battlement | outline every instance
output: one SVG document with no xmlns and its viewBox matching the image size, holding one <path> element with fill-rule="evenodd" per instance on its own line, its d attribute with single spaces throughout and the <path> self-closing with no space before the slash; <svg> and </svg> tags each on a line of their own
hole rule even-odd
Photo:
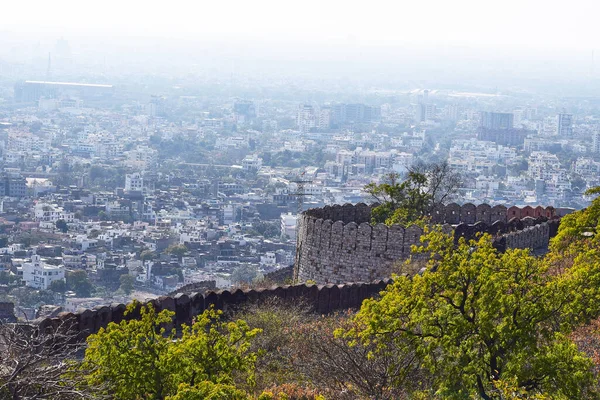
<svg viewBox="0 0 600 400">
<path fill-rule="evenodd" d="M 289 304 L 304 304 L 308 307 L 312 307 L 318 313 L 325 314 L 333 311 L 359 307 L 365 299 L 377 296 L 392 280 L 380 280 L 372 282 L 358 282 L 339 285 L 310 285 L 276 286 L 266 289 L 252 290 L 244 290 L 240 289 L 233 291 L 226 290 L 215 292 L 187 294 L 179 294 L 175 296 L 164 296 L 149 301 L 144 304 L 152 304 L 157 311 L 167 310 L 174 311 L 173 326 L 179 327 L 183 324 L 190 324 L 196 316 L 211 307 L 225 311 L 236 309 L 248 303 L 257 303 L 266 302 L 276 299 Z M 64 312 L 55 317 L 42 319 L 35 321 L 42 331 L 68 330 L 72 333 L 79 334 L 80 340 L 96 332 L 101 328 L 105 328 L 110 322 L 119 323 L 124 320 L 140 319 L 140 303 L 133 312 L 125 315 L 126 305 L 122 304 L 113 304 L 105 306 L 99 306 L 91 310 L 79 310 L 75 313 Z"/>
<path fill-rule="evenodd" d="M 395 264 L 410 257 L 411 246 L 419 244 L 423 229 L 416 225 L 406 226 L 400 225 L 370 224 L 371 209 L 377 204 L 369 206 L 363 203 L 353 205 L 349 204 L 329 206 L 308 210 L 300 217 L 297 241 L 296 276 L 300 282 L 312 280 L 320 284 L 360 281 L 369 281 L 390 277 L 393 271 Z M 479 233 L 490 233 L 494 238 L 494 245 L 501 251 L 511 248 L 542 248 L 547 246 L 550 238 L 555 235 L 558 228 L 558 218 L 566 211 L 549 207 L 513 207 L 465 204 L 461 206 L 455 203 L 436 208 L 430 216 L 433 223 L 442 225 L 442 230 L 448 233 L 454 232 L 455 241 L 460 238 L 473 239 Z"/>
</svg>

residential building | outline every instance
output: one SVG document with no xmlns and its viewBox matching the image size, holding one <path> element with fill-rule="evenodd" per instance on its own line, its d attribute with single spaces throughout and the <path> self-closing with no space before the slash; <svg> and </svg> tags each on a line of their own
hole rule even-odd
<svg viewBox="0 0 600 400">
<path fill-rule="evenodd" d="M 22 264 L 23 274 L 23 280 L 26 286 L 32 287 L 38 289 L 45 290 L 49 289 L 51 284 L 55 281 L 64 280 L 65 276 L 65 269 L 64 265 L 55 266 L 42 261 L 40 255 L 34 254 L 31 258 L 30 262 L 26 262 Z"/>
<path fill-rule="evenodd" d="M 557 128 L 557 135 L 561 138 L 565 138 L 573 136 L 573 115 L 565 113 L 559 113 L 557 119 L 558 119 Z"/>
</svg>

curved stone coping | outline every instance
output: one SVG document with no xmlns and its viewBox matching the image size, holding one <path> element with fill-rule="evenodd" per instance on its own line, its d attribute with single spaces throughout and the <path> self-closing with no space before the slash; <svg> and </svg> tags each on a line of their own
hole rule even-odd
<svg viewBox="0 0 600 400">
<path fill-rule="evenodd" d="M 122 304 L 114 304 L 96 307 L 92 309 L 79 310 L 75 313 L 64 312 L 53 318 L 46 318 L 34 321 L 42 330 L 69 329 L 82 339 L 113 322 L 118 323 L 124 320 L 138 319 L 140 315 L 140 309 L 143 304 L 151 303 L 159 310 L 170 310 L 174 312 L 173 325 L 178 327 L 184 324 L 190 324 L 194 318 L 212 305 L 217 309 L 225 311 L 233 309 L 246 303 L 266 301 L 277 298 L 294 305 L 305 300 L 307 305 L 312 306 L 316 312 L 325 314 L 333 311 L 360 307 L 363 300 L 377 295 L 393 280 L 388 279 L 365 283 L 360 282 L 337 285 L 296 285 L 274 286 L 267 289 L 225 290 L 203 294 L 197 293 L 191 295 L 180 294 L 173 297 L 165 296 L 144 303 L 140 303 L 135 311 L 125 316 L 126 305 Z"/>
<path fill-rule="evenodd" d="M 491 206 L 486 204 L 475 205 L 471 203 L 460 205 L 455 202 L 437 207 L 430 215 L 433 223 L 440 224 L 447 223 L 453 225 L 461 223 L 473 224 L 479 222 L 491 224 L 497 221 L 507 222 L 513 218 L 521 219 L 527 217 L 537 218 L 542 217 L 551 219 L 557 215 L 557 209 L 551 206 L 545 207 L 540 206 L 534 207 L 529 206 L 521 207 L 513 206 L 508 208 L 502 205 Z M 347 203 L 343 205 L 327 205 L 321 208 L 315 208 L 305 211 L 302 215 L 324 220 L 341 221 L 345 223 L 354 222 L 358 224 L 371 221 L 371 209 L 380 204 L 376 203 L 369 205 L 362 203 L 353 204 Z"/>
</svg>

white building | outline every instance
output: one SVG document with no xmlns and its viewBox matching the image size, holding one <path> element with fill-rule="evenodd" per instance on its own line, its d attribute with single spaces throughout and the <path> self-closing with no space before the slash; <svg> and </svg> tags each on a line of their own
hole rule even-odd
<svg viewBox="0 0 600 400">
<path fill-rule="evenodd" d="M 45 222 L 55 222 L 61 219 L 68 223 L 71 223 L 75 221 L 74 213 L 65 212 L 63 208 L 52 204 L 46 203 L 37 203 L 34 208 L 34 215 L 36 221 Z"/>
<path fill-rule="evenodd" d="M 275 252 L 266 252 L 265 254 L 260 256 L 260 264 L 261 268 L 274 268 L 276 265 L 276 256 Z"/>
<path fill-rule="evenodd" d="M 144 181 L 142 175 L 139 173 L 135 173 L 131 174 L 126 174 L 125 181 L 125 191 L 131 192 L 133 191 L 137 191 L 142 192 L 144 189 Z"/>
<path fill-rule="evenodd" d="M 26 286 L 32 287 L 38 289 L 47 290 L 50 286 L 52 282 L 66 279 L 65 278 L 65 269 L 64 265 L 55 266 L 46 263 L 42 261 L 39 255 L 33 255 L 30 262 L 23 263 L 23 280 Z"/>
<path fill-rule="evenodd" d="M 296 239 L 296 216 L 290 213 L 285 214 L 281 214 L 281 237 L 284 238 L 288 237 L 292 240 Z"/>
<path fill-rule="evenodd" d="M 320 129 L 326 129 L 330 128 L 331 124 L 331 108 L 321 108 L 319 112 L 318 120 L 318 124 L 317 124 Z"/>
<path fill-rule="evenodd" d="M 316 119 L 314 107 L 310 105 L 300 105 L 298 110 L 297 117 L 297 124 L 301 132 L 308 132 L 312 128 L 316 127 Z"/>
<path fill-rule="evenodd" d="M 557 135 L 561 138 L 571 137 L 573 133 L 573 114 L 561 113 L 557 117 Z"/>
<path fill-rule="evenodd" d="M 561 165 L 557 155 L 544 151 L 535 151 L 530 154 L 528 162 L 528 173 L 532 179 L 545 179 L 549 180 L 553 173 L 560 171 Z"/>
<path fill-rule="evenodd" d="M 594 132 L 592 138 L 592 143 L 591 152 L 596 154 L 600 153 L 600 132 Z"/>
<path fill-rule="evenodd" d="M 256 155 L 247 155 L 242 161 L 242 166 L 243 170 L 248 171 L 258 171 L 262 166 L 262 162 L 263 162 L 262 158 L 261 158 Z"/>
</svg>

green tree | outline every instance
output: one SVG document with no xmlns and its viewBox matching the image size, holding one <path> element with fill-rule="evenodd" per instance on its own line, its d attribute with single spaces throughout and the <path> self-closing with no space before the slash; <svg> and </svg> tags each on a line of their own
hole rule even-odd
<svg viewBox="0 0 600 400">
<path fill-rule="evenodd" d="M 586 191 L 585 194 L 589 196 L 596 196 L 588 207 L 584 209 L 565 216 L 561 219 L 558 234 L 552 239 L 552 249 L 556 252 L 564 251 L 571 246 L 577 246 L 585 244 L 587 240 L 590 240 L 600 234 L 600 195 L 600 186 Z"/>
<path fill-rule="evenodd" d="M 63 219 L 58 219 L 55 224 L 57 229 L 64 233 L 66 233 L 68 230 L 68 226 L 65 220 Z"/>
<path fill-rule="evenodd" d="M 252 223 L 253 227 L 258 233 L 266 238 L 272 238 L 280 236 L 281 232 L 281 228 L 279 223 L 277 222 L 258 221 Z"/>
<path fill-rule="evenodd" d="M 234 385 L 234 376 L 245 378 L 248 383 L 252 383 L 257 354 L 250 351 L 251 340 L 260 332 L 256 329 L 250 329 L 244 321 L 221 322 L 221 312 L 211 309 L 198 316 L 192 326 L 183 326 L 181 337 L 175 341 L 175 330 L 167 332 L 163 326 L 171 323 L 174 313 L 166 310 L 157 313 L 153 305 L 141 306 L 141 319 L 123 320 L 118 324 L 112 323 L 89 337 L 82 368 L 87 371 L 86 382 L 93 387 L 97 387 L 100 394 L 110 395 L 116 399 L 164 399 L 171 395 L 178 399 L 195 399 L 192 395 L 206 390 L 210 392 L 216 387 L 205 382 L 219 385 Z M 128 306 L 127 314 L 133 311 L 138 305 L 134 302 Z M 231 390 L 222 386 L 220 390 Z M 218 399 L 229 397 L 212 397 Z"/>
<path fill-rule="evenodd" d="M 180 258 L 188 252 L 188 250 L 186 246 L 182 244 L 177 244 L 179 245 L 173 245 L 168 247 L 165 251 L 165 252 L 169 254 L 175 255 L 179 258 Z"/>
<path fill-rule="evenodd" d="M 517 386 L 532 394 L 545 393 L 556 399 L 595 398 L 591 360 L 577 350 L 575 345 L 566 335 L 572 328 L 580 312 L 578 291 L 581 281 L 575 276 L 558 276 L 548 273 L 548 264 L 530 255 L 527 250 L 509 250 L 501 254 L 493 248 L 489 234 L 475 241 L 461 239 L 456 247 L 451 236 L 435 230 L 422 237 L 424 245 L 414 251 L 431 254 L 425 272 L 414 277 L 396 276 L 394 282 L 383 291 L 381 299 L 365 301 L 356 318 L 357 327 L 346 331 L 349 336 L 377 346 L 376 353 L 402 350 L 407 356 L 414 354 L 414 361 L 430 372 L 436 394 L 444 398 L 459 399 L 477 396 L 485 399 L 502 398 L 496 395 L 495 382 L 515 380 Z M 408 358 L 398 357 L 398 363 L 405 363 Z"/>
<path fill-rule="evenodd" d="M 380 204 L 372 210 L 372 219 L 374 223 L 396 224 L 394 223 L 408 224 L 415 223 L 425 218 L 438 206 L 447 202 L 456 194 L 461 183 L 461 175 L 451 170 L 447 162 L 430 164 L 420 164 L 410 168 L 405 180 L 401 181 L 399 174 L 391 172 L 381 184 L 370 183 L 363 189 Z"/>
<path fill-rule="evenodd" d="M 133 292 L 134 288 L 135 278 L 132 276 L 128 274 L 124 274 L 119 277 L 120 287 L 120 288 L 126 295 L 130 295 Z"/>
<path fill-rule="evenodd" d="M 47 304 L 54 304 L 54 293 L 50 291 L 46 290 L 36 290 L 29 287 L 17 287 L 9 292 L 10 296 L 16 299 L 19 305 L 25 307 L 36 307 L 40 305 Z"/>
<path fill-rule="evenodd" d="M 0 271 L 0 284 L 5 285 L 11 285 L 20 280 L 20 278 L 16 275 L 6 271 L 2 271 L 1 273 Z"/>
<path fill-rule="evenodd" d="M 63 280 L 54 280 L 50 285 L 49 290 L 54 291 L 52 292 L 64 294 L 66 291 L 66 282 Z"/>
<path fill-rule="evenodd" d="M 153 251 L 149 250 L 145 250 L 141 252 L 140 257 L 141 260 L 144 261 L 152 260 L 155 256 L 155 254 Z"/>
<path fill-rule="evenodd" d="M 75 270 L 77 271 L 67 272 L 66 277 L 66 283 L 67 289 L 76 293 L 78 297 L 90 297 L 93 290 L 93 286 L 89 279 L 88 275 L 85 271 L 81 270 Z"/>
<path fill-rule="evenodd" d="M 193 387 L 187 384 L 181 384 L 177 392 L 174 396 L 167 396 L 166 400 L 250 400 L 250 396 L 245 392 L 236 388 L 235 386 L 222 384 L 215 384 L 209 381 L 203 381 Z"/>
<path fill-rule="evenodd" d="M 239 284 L 247 284 L 251 283 L 256 280 L 261 278 L 261 274 L 259 274 L 257 267 L 251 264 L 247 263 L 234 269 L 232 273 L 231 278 L 232 282 Z"/>
</svg>

